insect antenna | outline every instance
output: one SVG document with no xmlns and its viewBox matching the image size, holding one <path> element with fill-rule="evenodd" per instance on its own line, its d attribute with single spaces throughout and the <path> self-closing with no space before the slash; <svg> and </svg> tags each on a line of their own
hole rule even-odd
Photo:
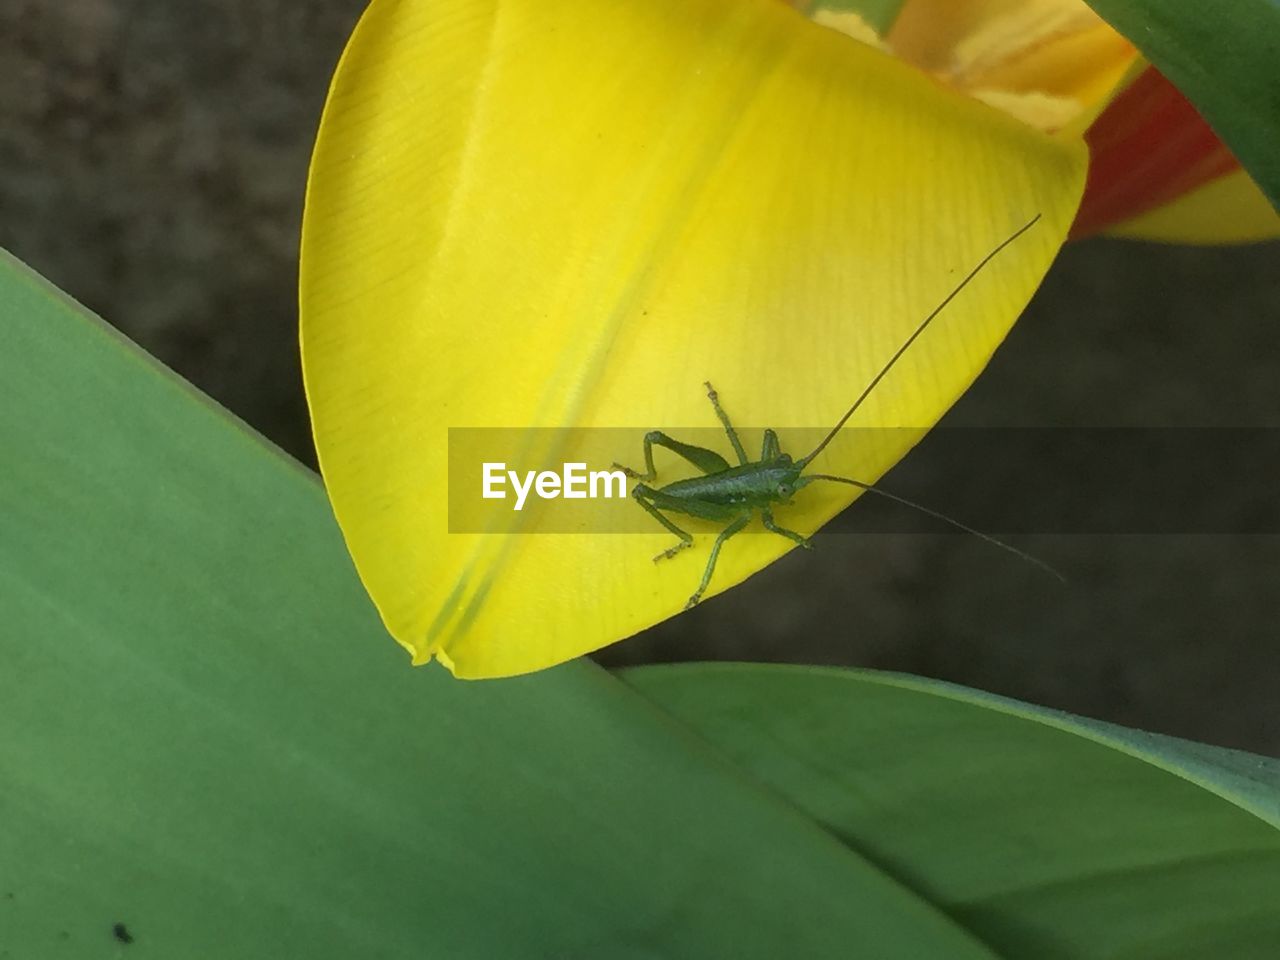
<svg viewBox="0 0 1280 960">
<path fill-rule="evenodd" d="M 971 534 L 992 545 L 1000 548 L 1040 568 L 1054 577 L 1064 584 L 1068 582 L 1066 577 L 1059 571 L 1047 563 L 1007 543 L 960 522 L 940 512 L 870 484 L 848 478 L 831 475 L 809 474 L 802 479 L 807 480 L 823 480 L 848 484 L 891 500 L 946 523 L 959 530 Z"/>
<path fill-rule="evenodd" d="M 980 261 L 921 323 L 870 382 L 834 427 L 808 455 L 796 462 L 800 466 L 806 465 L 825 449 L 898 360 L 931 323 L 951 302 L 982 270 L 989 262 L 1030 228 L 1042 217 L 1037 213 L 1032 219 L 999 244 Z"/>
</svg>

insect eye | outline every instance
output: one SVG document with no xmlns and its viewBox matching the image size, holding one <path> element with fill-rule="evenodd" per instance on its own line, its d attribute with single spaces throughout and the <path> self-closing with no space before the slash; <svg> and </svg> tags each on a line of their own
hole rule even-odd
<svg viewBox="0 0 1280 960">
<path fill-rule="evenodd" d="M 793 491 L 790 485 L 783 483 L 785 484 L 779 484 L 777 488 L 777 492 L 780 497 L 786 498 L 792 495 Z"/>
</svg>

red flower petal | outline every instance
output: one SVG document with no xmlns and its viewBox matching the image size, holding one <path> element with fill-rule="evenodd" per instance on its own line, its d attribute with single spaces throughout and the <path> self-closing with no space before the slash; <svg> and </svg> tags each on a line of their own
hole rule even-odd
<svg viewBox="0 0 1280 960">
<path fill-rule="evenodd" d="M 1092 234 L 1158 207 L 1239 167 L 1236 159 L 1185 97 L 1154 68 L 1148 68 L 1106 108 L 1085 134 L 1092 156 L 1085 194 L 1070 235 L 1073 239 Z"/>
</svg>

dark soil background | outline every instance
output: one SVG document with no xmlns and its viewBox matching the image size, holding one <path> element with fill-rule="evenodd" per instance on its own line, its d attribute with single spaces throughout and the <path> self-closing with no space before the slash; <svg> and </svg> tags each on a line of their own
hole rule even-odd
<svg viewBox="0 0 1280 960">
<path fill-rule="evenodd" d="M 299 458 L 312 462 L 296 349 L 295 257 L 305 169 L 328 78 L 364 0 L 5 0 L 0 18 L 0 242 Z M 972 538 L 944 533 L 821 537 L 814 553 L 796 552 L 740 588 L 603 653 L 608 664 L 711 658 L 852 664 L 937 677 L 1125 724 L 1280 756 L 1280 537 L 1273 533 L 1016 536 L 1012 540 L 1068 573 L 1068 587 Z M 952 425 L 1051 427 L 1280 427 L 1280 246 L 1206 250 L 1095 240 L 1069 246 L 990 369 L 944 421 Z M 929 438 L 889 476 L 888 483 L 942 510 L 985 493 L 1011 515 L 1071 486 L 1121 531 L 1135 490 L 1159 499 L 1164 479 L 1135 463 L 1089 463 L 1069 479 L 1014 451 L 986 471 L 949 471 L 945 447 Z M 1198 495 L 1236 517 L 1267 513 L 1277 495 L 1277 474 L 1263 466 L 1213 478 Z"/>
</svg>

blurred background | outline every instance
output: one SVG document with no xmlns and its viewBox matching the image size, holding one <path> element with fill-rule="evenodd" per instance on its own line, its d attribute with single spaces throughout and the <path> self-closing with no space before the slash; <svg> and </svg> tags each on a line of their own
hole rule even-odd
<svg viewBox="0 0 1280 960">
<path fill-rule="evenodd" d="M 314 466 L 296 348 L 295 264 L 305 171 L 328 78 L 365 0 L 5 0 L 0 10 L 0 243 L 300 459 Z M 1008 537 L 1067 574 L 1068 586 L 971 537 L 946 533 L 827 535 L 811 554 L 799 550 L 737 589 L 600 654 L 607 665 L 695 659 L 739 659 L 854 665 L 936 677 L 1122 724 L 1280 756 L 1280 538 L 1268 523 L 1255 532 L 1133 533 L 1124 516 L 1136 496 L 1161 497 L 1163 476 L 1134 460 L 1082 463 L 1067 477 L 1022 444 L 1013 444 L 985 469 L 954 468 L 954 445 L 929 437 L 884 482 L 962 520 L 962 505 L 991 500 L 1004 516 L 1031 515 L 1045 498 L 1068 491 L 1088 500 L 1107 532 Z M 950 427 L 1280 428 L 1280 244 L 1206 250 L 1091 239 L 1066 247 L 1035 300 L 979 382 L 947 416 Z M 1223 517 L 1273 516 L 1278 492 L 1274 458 L 1238 450 L 1228 474 L 1215 470 L 1225 431 L 1202 430 L 1205 484 L 1193 494 Z M 874 505 L 860 501 L 842 522 L 851 529 Z"/>
</svg>

